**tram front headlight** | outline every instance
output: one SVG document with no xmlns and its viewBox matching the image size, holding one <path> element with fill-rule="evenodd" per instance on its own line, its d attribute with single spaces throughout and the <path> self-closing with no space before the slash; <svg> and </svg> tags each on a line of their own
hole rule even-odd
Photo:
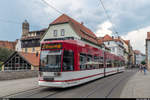
<svg viewBox="0 0 150 100">
<path fill-rule="evenodd" d="M 39 74 L 40 78 L 41 77 L 43 76 L 43 72 L 40 71 Z"/>
<path fill-rule="evenodd" d="M 57 76 L 61 76 L 61 72 L 55 72 L 54 75 Z"/>
</svg>

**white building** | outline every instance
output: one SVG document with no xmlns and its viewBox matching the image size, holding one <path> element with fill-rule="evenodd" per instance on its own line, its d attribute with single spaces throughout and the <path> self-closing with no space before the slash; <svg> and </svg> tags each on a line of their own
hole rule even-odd
<svg viewBox="0 0 150 100">
<path fill-rule="evenodd" d="M 91 30 L 84 26 L 83 22 L 81 23 L 78 22 L 68 16 L 64 14 L 62 15 L 55 20 L 49 25 L 48 29 L 45 33 L 41 40 L 41 42 L 44 41 L 59 40 L 72 39 L 76 40 L 80 40 L 84 42 L 85 43 L 97 48 L 101 48 L 102 50 L 103 46 L 102 48 L 98 41 L 96 36 Z"/>
<path fill-rule="evenodd" d="M 135 58 L 135 64 L 137 65 L 141 64 L 142 61 L 145 61 L 146 56 L 143 54 L 138 50 L 134 50 Z"/>
<path fill-rule="evenodd" d="M 103 37 L 103 41 L 106 46 L 111 49 L 111 53 L 116 55 L 124 57 L 124 49 L 123 42 L 119 39 L 121 38 L 115 38 L 108 35 L 106 35 Z"/>
<path fill-rule="evenodd" d="M 150 69 L 150 32 L 147 32 L 146 45 L 146 61 L 148 69 Z"/>
<path fill-rule="evenodd" d="M 22 51 L 21 44 L 21 43 L 20 39 L 17 39 L 16 48 L 15 46 L 15 51 L 19 51 L 17 52 Z"/>
</svg>

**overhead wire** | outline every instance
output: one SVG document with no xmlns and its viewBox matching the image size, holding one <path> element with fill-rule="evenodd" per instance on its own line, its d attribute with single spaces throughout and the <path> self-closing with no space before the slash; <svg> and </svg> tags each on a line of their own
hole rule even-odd
<svg viewBox="0 0 150 100">
<path fill-rule="evenodd" d="M 50 4 L 44 0 L 40 0 L 47 5 L 60 14 L 63 14 L 63 12 L 62 12 Z"/>
<path fill-rule="evenodd" d="M 14 24 L 19 25 L 23 24 L 21 23 L 16 21 L 10 20 L 6 19 L 8 20 L 1 18 L 0 17 L 0 22 Z M 44 0 L 40 0 L 42 1 L 50 7 L 56 11 L 60 14 L 64 14 L 62 12 L 57 9 L 53 6 L 48 3 Z M 29 26 L 35 28 L 35 27 L 39 27 L 41 26 L 37 26 L 31 25 Z"/>
<path fill-rule="evenodd" d="M 119 36 L 116 28 L 115 27 L 111 18 L 107 12 L 105 7 L 102 1 L 103 0 L 100 0 L 100 2 L 104 10 L 105 14 L 107 18 L 112 24 L 113 27 L 112 28 L 114 32 L 115 35 L 116 33 L 118 37 Z"/>
</svg>

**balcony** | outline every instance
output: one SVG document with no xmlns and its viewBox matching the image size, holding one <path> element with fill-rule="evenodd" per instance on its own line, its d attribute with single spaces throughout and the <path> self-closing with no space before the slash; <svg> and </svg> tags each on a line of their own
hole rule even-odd
<svg viewBox="0 0 150 100">
<path fill-rule="evenodd" d="M 33 47 L 40 47 L 40 43 L 27 43 L 29 44 L 22 43 L 21 46 L 22 48 Z"/>
</svg>

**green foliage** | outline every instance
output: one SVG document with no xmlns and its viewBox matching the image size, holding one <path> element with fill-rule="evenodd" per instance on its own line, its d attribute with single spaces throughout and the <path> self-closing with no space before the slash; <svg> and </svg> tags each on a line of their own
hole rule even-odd
<svg viewBox="0 0 150 100">
<path fill-rule="evenodd" d="M 6 48 L 0 48 L 0 62 L 4 62 L 13 52 L 13 50 L 10 50 Z"/>
<path fill-rule="evenodd" d="M 2 63 L 4 62 L 0 62 L 0 72 L 2 68 Z"/>
<path fill-rule="evenodd" d="M 147 63 L 144 61 L 142 61 L 141 64 L 144 65 Z"/>
</svg>

